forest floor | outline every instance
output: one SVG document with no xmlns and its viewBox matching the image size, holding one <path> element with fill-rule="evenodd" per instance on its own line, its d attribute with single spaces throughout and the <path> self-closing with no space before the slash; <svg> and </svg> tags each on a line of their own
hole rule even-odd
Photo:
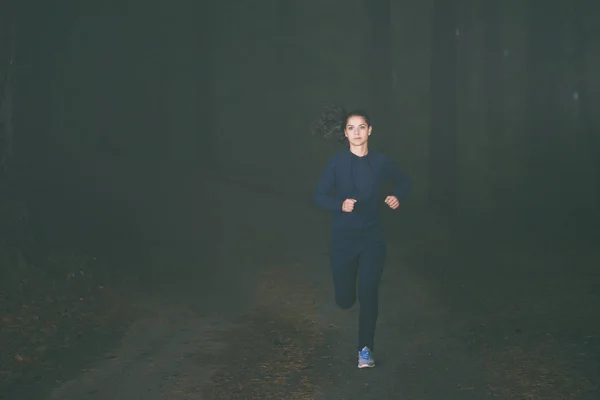
<svg viewBox="0 0 600 400">
<path fill-rule="evenodd" d="M 403 234 L 392 234 L 381 294 L 375 369 L 357 370 L 355 350 L 357 307 L 345 312 L 334 307 L 328 264 L 328 220 L 323 214 L 301 203 L 228 184 L 222 184 L 209 219 L 203 214 L 170 215 L 166 239 L 148 242 L 139 262 L 144 264 L 139 279 L 111 279 L 111 284 L 74 270 L 68 285 L 38 288 L 32 283 L 17 304 L 13 299 L 2 299 L 0 399 L 203 399 L 210 400 L 259 399 L 385 399 L 438 400 L 495 398 L 511 400 L 598 399 L 600 383 L 600 320 L 597 315 L 600 250 L 577 242 L 533 240 L 521 234 L 485 233 L 463 226 L 460 232 L 410 220 Z M 187 209 L 178 199 L 171 199 L 170 210 Z"/>
</svg>

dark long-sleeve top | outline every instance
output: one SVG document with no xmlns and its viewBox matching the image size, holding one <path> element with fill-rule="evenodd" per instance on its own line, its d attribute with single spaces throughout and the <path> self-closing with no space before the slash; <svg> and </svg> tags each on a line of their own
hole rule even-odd
<svg viewBox="0 0 600 400">
<path fill-rule="evenodd" d="M 371 150 L 364 156 L 360 157 L 347 150 L 339 152 L 328 161 L 320 178 L 314 194 L 314 202 L 318 207 L 332 212 L 333 216 L 332 227 L 333 233 L 344 231 L 361 231 L 372 228 L 381 228 L 380 212 L 382 206 L 386 206 L 384 202 L 385 198 L 390 195 L 396 196 L 400 201 L 406 197 L 410 189 L 411 183 L 405 174 L 386 156 Z M 345 199 L 357 199 L 353 212 L 342 212 L 342 205 Z M 386 183 L 391 186 L 391 191 L 383 192 L 383 187 Z"/>
</svg>

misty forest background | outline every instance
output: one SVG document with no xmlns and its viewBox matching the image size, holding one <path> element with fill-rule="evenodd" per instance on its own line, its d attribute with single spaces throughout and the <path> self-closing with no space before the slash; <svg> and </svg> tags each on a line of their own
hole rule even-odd
<svg viewBox="0 0 600 400">
<path fill-rule="evenodd" d="M 414 191 L 403 207 L 407 219 L 434 215 L 510 223 L 515 230 L 545 222 L 544 229 L 579 232 L 593 226 L 600 194 L 600 88 L 600 7 L 598 1 L 479 1 L 475 0 L 371 1 L 242 1 L 200 2 L 183 0 L 173 3 L 124 1 L 87 4 L 74 1 L 5 3 L 1 12 L 2 122 L 1 129 L 3 246 L 38 255 L 58 246 L 74 246 L 108 254 L 137 243 L 165 239 L 176 229 L 172 213 L 200 212 L 183 209 L 178 202 L 191 190 L 206 190 L 206 231 L 218 231 L 218 216 L 210 216 L 210 186 L 197 178 L 192 189 L 185 177 L 225 176 L 284 195 L 309 203 L 316 180 L 326 160 L 340 146 L 311 136 L 310 127 L 326 101 L 370 110 L 375 125 L 372 146 L 394 158 L 414 181 Z"/>
<path fill-rule="evenodd" d="M 323 166 L 340 145 L 311 135 L 311 127 L 327 102 L 368 109 L 375 127 L 370 145 L 394 159 L 413 181 L 413 191 L 398 211 L 398 218 L 389 218 L 391 245 L 402 244 L 402 274 L 386 282 L 417 289 L 408 272 L 418 272 L 426 284 L 444 292 L 444 304 L 455 301 L 470 323 L 483 315 L 494 333 L 497 326 L 522 332 L 522 319 L 533 332 L 521 346 L 525 355 L 535 354 L 552 324 L 576 332 L 596 332 L 594 310 L 600 190 L 600 5 L 597 0 L 422 0 L 416 1 L 364 0 L 147 1 L 57 2 L 26 0 L 0 3 L 0 361 L 0 387 L 13 394 L 34 388 L 31 382 L 45 380 L 51 388 L 72 374 L 63 370 L 76 359 L 83 360 L 112 347 L 105 337 L 118 337 L 132 322 L 133 308 L 163 290 L 167 299 L 189 291 L 193 305 L 206 302 L 204 289 L 210 286 L 245 302 L 242 293 L 254 290 L 250 280 L 273 249 L 266 238 L 278 236 L 284 276 L 295 246 L 315 246 L 301 239 L 323 221 L 304 217 Z M 506 351 L 502 334 L 491 348 L 517 365 L 530 365 Z M 265 210 L 300 218 L 303 226 L 287 226 Z M 318 267 L 320 250 L 311 247 L 304 273 Z M 521 311 L 517 322 L 493 316 L 514 306 Z M 236 193 L 236 210 L 225 209 L 227 193 Z M 135 292 L 147 282 L 148 298 Z M 395 297 L 409 312 L 415 305 Z M 539 353 L 554 358 L 556 353 L 542 348 Z M 555 382 L 547 389 L 560 398 Z M 530 380 L 538 387 L 544 375 Z M 510 370 L 504 363 L 496 371 Z"/>
</svg>

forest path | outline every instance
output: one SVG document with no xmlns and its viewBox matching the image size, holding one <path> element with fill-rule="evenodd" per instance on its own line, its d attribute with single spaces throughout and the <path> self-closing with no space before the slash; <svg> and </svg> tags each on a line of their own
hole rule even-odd
<svg viewBox="0 0 600 400">
<path fill-rule="evenodd" d="M 400 246 L 390 239 L 388 260 L 381 291 L 377 367 L 371 370 L 357 370 L 355 346 L 358 307 L 343 312 L 334 306 L 328 264 L 328 218 L 304 203 L 230 183 L 223 183 L 212 193 L 210 219 L 203 213 L 170 218 L 174 231 L 185 225 L 184 232 L 148 246 L 148 272 L 142 290 L 136 297 L 138 316 L 117 348 L 72 379 L 53 389 L 50 399 L 350 399 L 551 399 L 595 399 L 594 375 L 588 373 L 598 366 L 593 355 L 600 345 L 591 303 L 599 298 L 585 269 L 567 277 L 563 258 L 552 257 L 552 261 L 529 258 L 527 251 L 520 254 L 473 243 L 460 246 L 444 237 L 416 235 Z M 569 294 L 562 298 L 553 296 L 557 289 Z M 172 203 L 173 216 L 184 206 Z"/>
</svg>

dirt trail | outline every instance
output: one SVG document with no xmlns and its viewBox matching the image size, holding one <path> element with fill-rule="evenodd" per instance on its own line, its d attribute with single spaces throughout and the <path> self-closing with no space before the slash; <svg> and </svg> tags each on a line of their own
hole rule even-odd
<svg viewBox="0 0 600 400">
<path fill-rule="evenodd" d="M 436 259 L 439 271 L 421 270 L 429 252 L 425 248 L 407 258 L 405 247 L 392 244 L 382 288 L 380 322 L 378 328 L 378 367 L 368 371 L 355 369 L 356 308 L 346 312 L 337 310 L 332 302 L 327 250 L 327 218 L 304 204 L 229 185 L 223 185 L 216 200 L 219 232 L 213 243 L 210 266 L 215 272 L 210 279 L 203 269 L 207 261 L 194 250 L 193 244 L 203 233 L 188 232 L 191 236 L 155 247 L 152 259 L 155 278 L 136 299 L 140 315 L 116 349 L 52 391 L 51 399 L 229 399 L 449 399 L 515 398 L 582 399 L 593 398 L 591 384 L 585 376 L 576 382 L 581 391 L 570 397 L 543 397 L 539 388 L 523 388 L 516 398 L 517 390 L 499 344 L 506 340 L 486 331 L 492 317 L 476 309 L 477 297 L 466 302 L 448 288 L 479 283 L 477 276 L 470 281 L 462 275 L 460 265 L 453 275 L 444 271 L 444 259 Z M 531 373 L 530 359 L 524 358 L 521 373 Z M 579 377 L 574 369 L 563 373 L 571 381 Z M 243 189 L 244 206 L 240 208 L 238 200 Z M 201 227 L 201 223 L 192 219 L 188 225 Z M 549 384 L 538 376 L 537 384 Z M 501 390 L 502 385 L 510 386 L 513 390 Z M 171 274 L 159 271 L 177 271 Z"/>
</svg>

